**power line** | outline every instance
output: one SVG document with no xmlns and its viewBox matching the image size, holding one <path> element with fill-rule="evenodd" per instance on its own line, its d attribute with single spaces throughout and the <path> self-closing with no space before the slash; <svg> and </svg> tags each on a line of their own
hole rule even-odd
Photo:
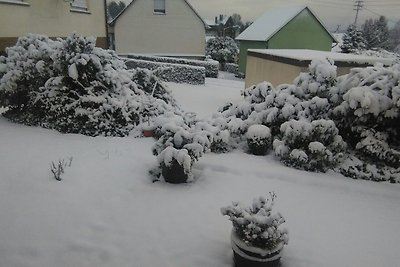
<svg viewBox="0 0 400 267">
<path fill-rule="evenodd" d="M 357 21 L 359 12 L 363 7 L 363 5 L 364 1 L 362 0 L 356 0 L 355 2 L 354 9 L 352 10 L 356 10 L 356 15 L 354 24 L 357 25 Z"/>
</svg>

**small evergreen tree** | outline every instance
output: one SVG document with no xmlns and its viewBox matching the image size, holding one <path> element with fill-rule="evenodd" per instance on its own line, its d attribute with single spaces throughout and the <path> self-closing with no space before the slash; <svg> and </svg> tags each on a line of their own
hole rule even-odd
<svg viewBox="0 0 400 267">
<path fill-rule="evenodd" d="M 344 33 L 343 42 L 343 43 L 340 48 L 341 48 L 343 53 L 351 53 L 357 50 L 361 49 L 365 49 L 365 43 L 362 32 L 361 31 L 357 29 L 356 25 L 352 24 L 347 28 L 345 35 Z"/>
<path fill-rule="evenodd" d="M 213 59 L 219 61 L 222 65 L 225 63 L 232 63 L 236 60 L 238 53 L 239 50 L 237 45 L 233 39 L 229 37 L 217 37 L 207 41 L 206 51 L 206 55 L 210 56 Z"/>
<path fill-rule="evenodd" d="M 388 49 L 389 47 L 389 31 L 386 18 L 382 15 L 380 18 L 376 20 L 368 19 L 362 26 L 363 37 L 364 37 L 367 50 L 368 49 L 377 49 L 381 48 L 384 49 Z"/>
</svg>

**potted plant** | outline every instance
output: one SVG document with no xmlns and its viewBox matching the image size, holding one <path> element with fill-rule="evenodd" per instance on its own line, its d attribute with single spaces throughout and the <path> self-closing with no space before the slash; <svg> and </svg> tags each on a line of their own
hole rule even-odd
<svg viewBox="0 0 400 267">
<path fill-rule="evenodd" d="M 221 213 L 229 217 L 233 225 L 231 236 L 231 243 L 234 256 L 235 267 L 274 267 L 279 266 L 281 255 L 284 245 L 288 244 L 288 233 L 286 229 L 280 227 L 285 221 L 280 213 L 272 213 L 272 208 L 277 195 L 270 193 L 271 198 L 260 197 L 253 200 L 252 206 L 243 206 L 236 202 L 233 202 L 232 205 L 222 208 Z"/>
<path fill-rule="evenodd" d="M 270 147 L 271 147 L 271 141 L 272 141 L 270 129 L 267 126 L 263 125 L 256 124 L 249 127 L 247 132 L 246 134 L 247 142 L 249 149 L 250 153 L 254 154 L 255 155 L 265 155 Z"/>
<path fill-rule="evenodd" d="M 184 145 L 182 149 L 177 149 L 172 146 L 168 146 L 158 155 L 158 159 L 160 166 L 162 175 L 165 181 L 173 184 L 184 183 L 188 180 L 192 178 L 192 171 L 191 173 L 193 163 L 203 154 L 203 148 L 200 144 L 194 143 Z"/>
<path fill-rule="evenodd" d="M 142 132 L 144 137 L 153 137 L 154 135 L 154 127 L 150 121 L 149 119 L 148 121 L 142 124 Z"/>
</svg>

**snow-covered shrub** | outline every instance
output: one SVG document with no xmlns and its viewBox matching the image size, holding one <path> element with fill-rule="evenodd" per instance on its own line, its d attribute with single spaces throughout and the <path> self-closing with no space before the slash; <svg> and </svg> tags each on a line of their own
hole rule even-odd
<svg viewBox="0 0 400 267">
<path fill-rule="evenodd" d="M 271 145 L 272 139 L 270 130 L 267 126 L 256 124 L 254 124 L 248 128 L 248 130 L 246 134 L 247 142 L 249 149 L 250 153 L 254 154 L 255 155 L 265 155 L 270 147 Z"/>
<path fill-rule="evenodd" d="M 223 153 L 227 152 L 231 150 L 230 141 L 230 132 L 227 130 L 221 130 L 214 134 L 213 139 L 213 140 L 210 147 L 211 151 L 211 152 L 218 153 Z"/>
<path fill-rule="evenodd" d="M 229 217 L 233 225 L 233 230 L 240 239 L 247 245 L 267 250 L 273 252 L 277 251 L 283 248 L 284 245 L 288 244 L 288 233 L 287 229 L 283 228 L 282 225 L 286 221 L 280 213 L 273 213 L 272 209 L 276 198 L 276 194 L 271 193 L 271 199 L 267 199 L 262 196 L 253 200 L 252 206 L 244 206 L 236 202 L 234 202 L 229 206 L 221 208 L 221 214 Z"/>
<path fill-rule="evenodd" d="M 379 64 L 374 67 L 360 68 L 353 69 L 349 75 L 343 77 L 338 83 L 337 88 L 332 89 L 332 95 L 339 100 L 332 113 L 332 116 L 345 139 L 361 160 L 366 161 L 365 164 L 388 166 L 399 169 L 400 165 L 400 126 L 399 121 L 400 115 L 400 65 L 395 65 L 391 67 L 384 67 Z"/>
<path fill-rule="evenodd" d="M 155 173 L 162 173 L 167 182 L 174 177 L 166 177 L 174 174 L 174 169 L 181 169 L 177 172 L 185 174 L 186 178 L 192 178 L 191 167 L 194 162 L 198 160 L 204 153 L 210 151 L 211 143 L 213 139 L 213 133 L 207 130 L 210 126 L 199 122 L 189 114 L 171 113 L 166 113 L 153 120 L 156 134 L 159 138 L 152 148 L 153 154 L 158 157 L 159 166 L 160 172 L 153 170 L 150 172 Z M 187 162 L 190 158 L 190 164 L 185 163 L 184 166 L 182 162 Z M 180 157 L 179 159 L 175 158 L 174 154 Z"/>
<path fill-rule="evenodd" d="M 375 163 L 362 160 L 350 154 L 336 170 L 341 173 L 345 176 L 355 179 L 359 179 L 370 180 L 380 182 L 385 181 L 389 181 L 392 183 L 400 183 L 400 172 L 399 168 L 394 168 L 383 164 L 379 162 Z"/>
<path fill-rule="evenodd" d="M 237 74 L 239 71 L 239 65 L 235 63 L 226 63 L 225 66 L 225 71 L 229 72 L 230 73 Z"/>
<path fill-rule="evenodd" d="M 171 82 L 179 83 L 198 84 L 205 84 L 205 67 L 200 67 L 180 64 L 164 63 L 134 59 L 131 59 L 125 62 L 129 69 L 135 68 L 133 69 L 139 68 L 153 70 L 154 74 L 164 81 Z"/>
<path fill-rule="evenodd" d="M 281 125 L 281 139 L 275 139 L 273 145 L 276 157 L 277 155 L 285 165 L 301 169 L 313 171 L 320 171 L 324 172 L 337 166 L 343 157 L 343 153 L 346 147 L 346 145 L 342 139 L 333 121 L 327 120 L 317 120 L 310 122 L 306 120 L 291 120 Z"/>
<path fill-rule="evenodd" d="M 114 135 L 123 136 L 128 134 L 136 125 L 149 116 L 155 116 L 175 109 L 172 102 L 168 103 L 163 100 L 171 97 L 153 96 L 146 92 L 154 90 L 145 84 L 139 86 L 133 81 L 136 76 L 136 70 L 128 71 L 123 61 L 118 58 L 114 52 L 95 47 L 95 38 L 78 36 L 74 34 L 64 40 L 60 39 L 53 41 L 44 36 L 36 35 L 30 35 L 20 38 L 15 47 L 7 48 L 7 57 L 2 57 L 0 61 L 0 94 L 1 104 L 9 109 L 3 115 L 12 120 L 30 125 L 38 125 L 67 133 L 79 133 L 89 135 Z M 163 91 L 167 93 L 159 81 L 160 87 L 156 88 L 157 92 Z M 153 80 L 157 78 L 153 77 L 148 79 Z"/>
<path fill-rule="evenodd" d="M 193 161 L 187 149 L 176 149 L 171 146 L 168 146 L 159 154 L 157 158 L 161 168 L 161 172 L 166 182 L 177 184 L 178 183 L 183 183 L 187 181 L 191 176 L 191 170 Z"/>
<path fill-rule="evenodd" d="M 218 61 L 223 65 L 226 63 L 232 63 L 236 61 L 237 59 L 238 54 L 239 50 L 237 45 L 233 39 L 229 37 L 217 37 L 208 40 L 206 46 L 206 55 L 210 56 L 213 59 Z"/>
<path fill-rule="evenodd" d="M 156 62 L 165 63 L 179 64 L 195 66 L 200 67 L 204 67 L 205 69 L 206 77 L 216 78 L 218 77 L 219 63 L 218 61 L 212 60 L 207 59 L 203 61 L 199 60 L 193 60 L 185 59 L 170 57 L 162 57 L 145 55 L 131 54 L 123 55 L 123 56 L 128 58 L 148 61 L 152 61 Z"/>
</svg>

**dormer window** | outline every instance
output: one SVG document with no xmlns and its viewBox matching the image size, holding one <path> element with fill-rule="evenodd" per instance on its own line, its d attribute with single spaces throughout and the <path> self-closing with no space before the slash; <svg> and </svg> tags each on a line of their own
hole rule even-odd
<svg viewBox="0 0 400 267">
<path fill-rule="evenodd" d="M 154 0 L 154 14 L 165 14 L 165 0 Z"/>
</svg>

